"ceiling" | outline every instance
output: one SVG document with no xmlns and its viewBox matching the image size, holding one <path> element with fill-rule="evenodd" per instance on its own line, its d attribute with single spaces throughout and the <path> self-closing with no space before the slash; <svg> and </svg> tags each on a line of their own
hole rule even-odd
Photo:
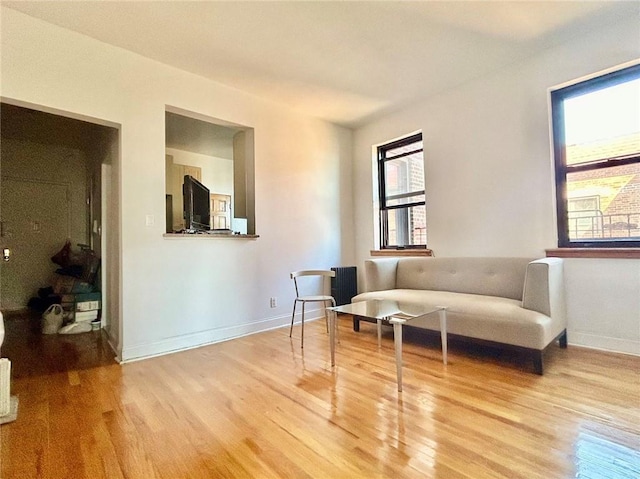
<svg viewBox="0 0 640 479">
<path fill-rule="evenodd" d="M 410 2 L 370 1 L 227 1 L 2 1 L 3 5 L 63 27 L 264 98 L 288 105 L 307 114 L 350 127 L 356 127 L 377 117 L 520 60 L 600 25 L 638 14 L 640 2 L 594 1 L 462 1 L 416 1 Z"/>
</svg>

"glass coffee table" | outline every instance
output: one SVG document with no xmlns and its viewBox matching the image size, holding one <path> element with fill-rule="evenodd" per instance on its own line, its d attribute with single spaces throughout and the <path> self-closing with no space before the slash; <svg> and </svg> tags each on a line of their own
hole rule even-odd
<svg viewBox="0 0 640 479">
<path fill-rule="evenodd" d="M 447 342 L 446 319 L 446 307 L 438 306 L 432 306 L 378 299 L 373 299 L 340 306 L 326 308 L 331 312 L 329 318 L 331 365 L 335 366 L 335 324 L 337 313 L 344 313 L 377 321 L 378 346 L 381 346 L 381 325 L 385 323 L 393 325 L 394 333 L 394 345 L 397 375 L 398 391 L 402 392 L 402 325 L 417 325 L 421 322 L 428 320 L 430 315 L 438 312 L 443 358 L 443 363 L 447 365 Z"/>
</svg>

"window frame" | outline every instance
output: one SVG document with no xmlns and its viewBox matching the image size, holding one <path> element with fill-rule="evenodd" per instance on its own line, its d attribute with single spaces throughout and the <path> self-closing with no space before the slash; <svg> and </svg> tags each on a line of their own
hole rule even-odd
<svg viewBox="0 0 640 479">
<path fill-rule="evenodd" d="M 630 164 L 640 163 L 640 153 L 621 157 L 616 157 L 575 165 L 566 165 L 565 132 L 563 101 L 569 98 L 603 89 L 640 78 L 640 64 L 619 69 L 596 77 L 554 90 L 550 92 L 552 127 L 552 136 L 554 157 L 556 205 L 558 240 L 558 248 L 635 248 L 640 247 L 640 240 L 629 240 L 622 238 L 617 239 L 576 241 L 569 238 L 569 230 L 567 182 L 567 174 L 578 172 L 602 170 Z"/>
<path fill-rule="evenodd" d="M 418 206 L 424 206 L 426 211 L 426 190 L 412 191 L 399 195 L 395 195 L 391 198 L 386 198 L 386 187 L 385 164 L 387 161 L 391 161 L 411 155 L 419 152 L 423 152 L 423 167 L 424 165 L 424 147 L 397 155 L 387 157 L 386 152 L 398 148 L 422 141 L 423 141 L 422 133 L 418 132 L 409 136 L 381 145 L 377 147 L 378 188 L 379 204 L 379 216 L 380 250 L 427 249 L 426 241 L 425 244 L 389 245 L 388 219 L 389 211 L 401 209 L 408 211 L 412 208 Z M 424 200 L 394 205 L 387 205 L 387 200 L 393 199 L 409 198 L 420 194 L 423 195 Z"/>
</svg>

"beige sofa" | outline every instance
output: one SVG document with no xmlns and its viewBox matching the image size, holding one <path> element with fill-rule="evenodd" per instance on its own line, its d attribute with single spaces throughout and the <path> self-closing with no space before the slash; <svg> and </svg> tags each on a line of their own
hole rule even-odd
<svg viewBox="0 0 640 479">
<path fill-rule="evenodd" d="M 369 299 L 387 299 L 406 304 L 418 303 L 447 308 L 447 332 L 454 337 L 460 336 L 524 351 L 532 356 L 536 373 L 543 374 L 542 354 L 545 348 L 555 340 L 559 340 L 560 347 L 566 348 L 567 342 L 562 258 L 549 258 L 534 260 L 523 258 L 441 258 L 404 257 L 374 259 L 365 261 L 366 292 L 353 297 L 352 303 Z M 412 321 L 412 326 L 439 331 L 437 314 L 417 321 Z M 354 330 L 359 331 L 359 321 L 366 318 L 354 318 Z"/>
</svg>

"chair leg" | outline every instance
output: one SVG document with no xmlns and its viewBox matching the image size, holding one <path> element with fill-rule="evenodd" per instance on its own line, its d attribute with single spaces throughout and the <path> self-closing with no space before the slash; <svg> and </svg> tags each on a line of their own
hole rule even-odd
<svg viewBox="0 0 640 479">
<path fill-rule="evenodd" d="M 294 300 L 293 310 L 291 322 L 290 331 L 290 339 L 292 336 L 292 331 L 294 320 L 296 308 L 297 302 L 297 300 Z"/>
<path fill-rule="evenodd" d="M 327 307 L 326 300 L 323 304 L 325 316 L 325 318 L 326 332 L 329 333 L 329 325 L 328 316 L 328 312 L 326 309 L 326 305 Z"/>
<path fill-rule="evenodd" d="M 330 313 L 335 315 L 334 319 L 334 323 L 336 338 L 337 342 L 339 342 L 339 335 L 338 320 L 337 322 L 338 317 L 338 313 L 337 313 L 333 311 Z M 332 307 L 336 307 L 336 304 L 335 299 L 331 299 L 331 303 Z M 325 308 L 325 317 L 327 312 Z"/>
<path fill-rule="evenodd" d="M 304 328 L 305 308 L 305 303 L 303 300 L 302 305 L 301 325 L 301 349 L 303 349 L 304 345 Z"/>
</svg>

